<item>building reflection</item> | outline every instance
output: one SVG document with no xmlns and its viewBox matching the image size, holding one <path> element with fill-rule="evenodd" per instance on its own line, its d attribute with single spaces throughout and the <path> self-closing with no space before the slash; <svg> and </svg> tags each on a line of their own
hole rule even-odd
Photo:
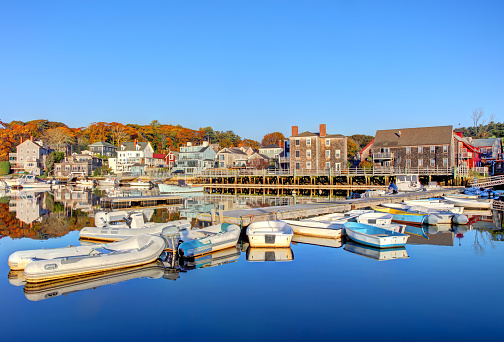
<svg viewBox="0 0 504 342">
<path fill-rule="evenodd" d="M 16 193 L 12 193 L 9 202 L 9 212 L 16 212 L 16 218 L 21 222 L 29 225 L 35 222 L 42 222 L 43 216 L 47 215 L 48 211 L 45 207 L 45 203 L 44 198 L 45 193 L 36 192 L 28 191 L 21 191 Z"/>
<path fill-rule="evenodd" d="M 63 204 L 65 212 L 69 213 L 73 210 L 80 210 L 89 213 L 93 213 L 93 208 L 99 205 L 99 196 L 89 189 L 77 187 L 66 187 L 55 190 L 53 193 L 54 195 L 54 201 Z"/>
</svg>

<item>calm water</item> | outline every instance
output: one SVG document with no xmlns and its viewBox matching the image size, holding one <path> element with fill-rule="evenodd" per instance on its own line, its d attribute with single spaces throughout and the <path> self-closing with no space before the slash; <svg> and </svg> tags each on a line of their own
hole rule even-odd
<svg viewBox="0 0 504 342">
<path fill-rule="evenodd" d="M 0 281 L 2 340 L 48 340 L 60 339 L 80 341 L 161 338 L 165 339 L 238 341 L 261 340 L 365 340 L 436 340 L 453 341 L 502 340 L 501 321 L 504 301 L 502 296 L 504 249 L 501 216 L 497 213 L 473 217 L 472 230 L 461 228 L 455 232 L 448 227 L 429 227 L 427 238 L 413 235 L 402 254 L 410 258 L 380 261 L 374 258 L 386 258 L 388 254 L 336 243 L 333 248 L 301 243 L 294 243 L 291 249 L 268 254 L 267 258 L 286 259 L 287 261 L 254 262 L 249 260 L 264 259 L 265 254 L 250 249 L 244 252 L 232 249 L 184 264 L 173 263 L 168 254 L 165 264 L 153 264 L 126 272 L 120 272 L 78 284 L 67 284 L 65 288 L 33 288 L 26 286 L 12 273 L 9 280 L 8 256 L 16 250 L 79 245 L 78 229 L 94 221 L 89 215 L 102 193 L 61 191 L 52 195 L 24 193 L 0 199 L 0 272 L 4 278 Z M 186 200 L 180 208 L 147 211 L 145 215 L 154 221 L 173 219 L 216 208 L 226 209 L 288 204 L 293 199 L 226 197 L 207 197 Z"/>
</svg>

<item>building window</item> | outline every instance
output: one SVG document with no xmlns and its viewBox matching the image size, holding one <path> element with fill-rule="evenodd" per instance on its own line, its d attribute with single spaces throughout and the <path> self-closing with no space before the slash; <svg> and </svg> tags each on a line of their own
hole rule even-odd
<svg viewBox="0 0 504 342">
<path fill-rule="evenodd" d="M 335 150 L 335 158 L 340 158 L 341 156 L 341 151 L 339 150 Z"/>
<path fill-rule="evenodd" d="M 409 147 L 406 147 L 406 154 L 410 154 L 411 152 L 411 147 L 407 146 Z"/>
<path fill-rule="evenodd" d="M 311 145 L 311 138 L 307 138 L 306 140 L 306 144 L 307 146 Z"/>
<path fill-rule="evenodd" d="M 411 159 L 406 159 L 406 167 L 411 167 Z"/>
<path fill-rule="evenodd" d="M 224 160 L 224 155 L 219 155 L 219 159 L 222 160 Z"/>
<path fill-rule="evenodd" d="M 418 146 L 418 153 L 423 153 L 423 147 L 422 146 Z"/>
<path fill-rule="evenodd" d="M 220 167 L 223 168 L 224 168 L 224 162 L 220 162 Z"/>
<path fill-rule="evenodd" d="M 342 170 L 341 169 L 341 163 L 335 163 L 335 169 L 338 171 Z"/>
<path fill-rule="evenodd" d="M 330 158 L 330 150 L 326 150 L 325 153 L 325 158 Z"/>
<path fill-rule="evenodd" d="M 311 169 L 311 162 L 306 162 L 306 169 L 309 169 L 307 170 Z"/>
<path fill-rule="evenodd" d="M 20 153 L 23 153 L 23 149 L 22 150 L 21 148 Z"/>
<path fill-rule="evenodd" d="M 330 169 L 330 162 L 326 162 L 325 164 L 325 168 L 326 170 Z"/>
<path fill-rule="evenodd" d="M 435 153 L 435 146 L 430 146 L 430 151 L 431 153 Z"/>
<path fill-rule="evenodd" d="M 298 158 L 300 157 L 300 152 L 301 151 L 297 150 L 295 152 L 295 157 Z"/>
<path fill-rule="evenodd" d="M 448 152 L 448 145 L 443 145 L 443 152 L 446 153 Z"/>
<path fill-rule="evenodd" d="M 421 159 L 418 160 L 418 165 L 419 167 L 423 167 L 423 160 Z"/>
<path fill-rule="evenodd" d="M 325 146 L 330 146 L 330 139 L 325 139 Z"/>
<path fill-rule="evenodd" d="M 307 158 L 311 158 L 311 149 L 307 149 L 306 152 L 306 156 Z"/>
<path fill-rule="evenodd" d="M 300 163 L 298 162 L 295 163 L 295 168 L 296 170 L 300 170 Z"/>
<path fill-rule="evenodd" d="M 298 146 L 300 145 L 300 140 L 299 139 L 295 139 L 295 145 Z"/>
<path fill-rule="evenodd" d="M 435 159 L 431 159 L 430 162 L 430 166 L 433 167 L 435 166 Z"/>
<path fill-rule="evenodd" d="M 448 159 L 447 158 L 443 158 L 443 166 L 446 166 L 444 167 L 448 166 Z"/>
</svg>

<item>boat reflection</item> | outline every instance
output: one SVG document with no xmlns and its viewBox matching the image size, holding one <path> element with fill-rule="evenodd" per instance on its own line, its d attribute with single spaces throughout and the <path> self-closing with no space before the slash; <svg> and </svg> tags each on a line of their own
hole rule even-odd
<svg viewBox="0 0 504 342">
<path fill-rule="evenodd" d="M 235 262 L 240 258 L 241 252 L 239 248 L 235 247 L 232 247 L 202 255 L 191 258 L 179 258 L 179 266 L 181 270 L 186 271 L 202 268 L 205 268 L 217 266 Z"/>
<path fill-rule="evenodd" d="M 389 260 L 410 258 L 409 257 L 406 250 L 404 247 L 396 248 L 389 248 L 385 249 L 375 248 L 368 246 L 352 242 L 345 242 L 344 250 L 357 254 L 380 261 Z"/>
<path fill-rule="evenodd" d="M 106 285 L 115 284 L 137 278 L 144 278 L 157 279 L 162 278 L 165 274 L 165 267 L 161 261 L 157 261 L 145 265 L 91 275 L 83 277 L 78 277 L 65 280 L 45 282 L 43 283 L 27 283 L 24 288 L 26 298 L 31 301 L 38 301 L 72 293 L 84 290 L 93 289 Z"/>
<path fill-rule="evenodd" d="M 247 261 L 256 262 L 274 261 L 278 262 L 291 261 L 294 259 L 293 251 L 290 247 L 284 248 L 269 248 L 249 247 L 246 253 L 246 257 Z"/>
<path fill-rule="evenodd" d="M 304 235 L 294 234 L 291 241 L 295 243 L 307 244 L 311 245 L 315 245 L 324 247 L 339 248 L 343 246 L 342 239 L 340 238 L 336 239 L 316 237 L 312 236 L 308 236 Z"/>
<path fill-rule="evenodd" d="M 23 275 L 23 270 L 10 270 L 8 276 L 9 283 L 14 286 L 23 286 L 27 283 Z"/>
</svg>

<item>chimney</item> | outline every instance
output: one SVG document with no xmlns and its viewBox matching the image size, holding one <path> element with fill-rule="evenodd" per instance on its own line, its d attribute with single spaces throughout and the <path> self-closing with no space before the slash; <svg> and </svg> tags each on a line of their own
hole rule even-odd
<svg viewBox="0 0 504 342">
<path fill-rule="evenodd" d="M 34 139 L 33 136 L 30 136 L 30 140 L 33 142 Z"/>
<path fill-rule="evenodd" d="M 298 126 L 292 126 L 292 136 L 298 135 Z"/>
<path fill-rule="evenodd" d="M 319 131 L 320 137 L 322 137 L 326 136 L 326 124 L 320 124 L 319 128 L 320 126 Z"/>
<path fill-rule="evenodd" d="M 134 139 L 134 145 L 136 148 L 137 144 L 137 139 Z"/>
<path fill-rule="evenodd" d="M 463 132 L 459 131 L 460 132 L 454 132 L 454 136 L 455 135 L 461 138 L 463 137 Z"/>
<path fill-rule="evenodd" d="M 20 139 L 20 143 L 23 143 L 23 137 L 21 135 Z"/>
</svg>

